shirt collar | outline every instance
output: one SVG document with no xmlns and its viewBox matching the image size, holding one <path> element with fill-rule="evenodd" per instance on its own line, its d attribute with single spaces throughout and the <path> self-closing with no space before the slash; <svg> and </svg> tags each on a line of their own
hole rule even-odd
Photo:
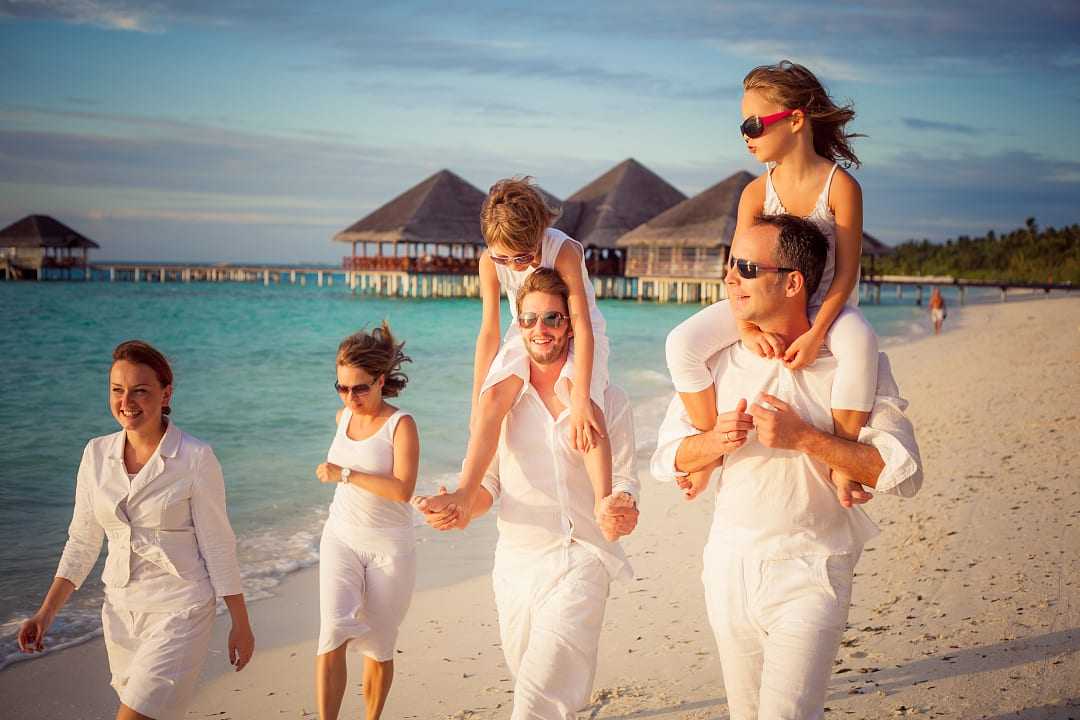
<svg viewBox="0 0 1080 720">
<path fill-rule="evenodd" d="M 182 434 L 179 428 L 172 422 L 166 419 L 167 427 L 157 449 L 157 454 L 164 458 L 175 458 L 181 446 Z M 126 434 L 123 430 L 115 434 L 109 448 L 108 457 L 123 463 Z"/>
</svg>

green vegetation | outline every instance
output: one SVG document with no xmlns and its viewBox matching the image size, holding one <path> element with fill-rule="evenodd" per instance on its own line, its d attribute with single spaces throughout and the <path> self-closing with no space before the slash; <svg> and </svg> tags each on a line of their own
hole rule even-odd
<svg viewBox="0 0 1080 720">
<path fill-rule="evenodd" d="M 962 236 L 942 244 L 911 240 L 895 247 L 894 252 L 876 259 L 876 271 L 882 274 L 911 275 L 948 275 L 966 279 L 1015 283 L 1072 283 L 1080 285 L 1080 225 L 1071 225 L 1061 229 L 1049 228 L 1039 230 L 1034 218 L 1028 218 L 1025 227 L 1000 236 L 991 231 L 982 237 L 973 238 Z"/>
</svg>

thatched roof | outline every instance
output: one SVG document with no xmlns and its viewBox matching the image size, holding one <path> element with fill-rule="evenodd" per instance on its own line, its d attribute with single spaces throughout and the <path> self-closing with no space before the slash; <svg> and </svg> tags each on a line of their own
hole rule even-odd
<svg viewBox="0 0 1080 720">
<path fill-rule="evenodd" d="M 344 230 L 336 234 L 333 239 L 339 242 L 426 242 L 484 244 L 479 222 L 480 209 L 486 194 L 449 170 L 443 169 L 395 198 Z"/>
<path fill-rule="evenodd" d="M 881 241 L 864 231 L 862 238 L 862 255 L 880 256 L 889 254 L 893 251 L 892 247 L 887 245 Z"/>
<path fill-rule="evenodd" d="M 743 190 L 755 177 L 746 171 L 740 171 L 691 198 L 683 201 L 620 238 L 616 244 L 620 247 L 643 246 L 651 245 L 670 247 L 716 247 L 720 245 L 730 245 L 736 224 L 739 201 Z"/>
<path fill-rule="evenodd" d="M 563 215 L 555 225 L 586 246 L 614 247 L 618 238 L 685 199 L 685 195 L 631 157 L 616 166 L 568 198 L 563 204 Z"/>
<path fill-rule="evenodd" d="M 98 244 L 50 216 L 42 215 L 29 215 L 0 230 L 0 247 L 47 247 L 70 248 L 100 248 Z"/>
</svg>

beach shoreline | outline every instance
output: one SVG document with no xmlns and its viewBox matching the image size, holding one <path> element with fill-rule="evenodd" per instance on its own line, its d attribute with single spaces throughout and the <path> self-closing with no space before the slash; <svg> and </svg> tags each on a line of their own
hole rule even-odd
<svg viewBox="0 0 1080 720">
<path fill-rule="evenodd" d="M 853 608 L 828 698 L 829 712 L 864 717 L 917 714 L 932 717 L 1043 718 L 1080 713 L 1080 595 L 1080 475 L 1076 458 L 1080 449 L 1080 297 L 952 308 L 942 336 L 886 343 L 899 385 L 909 401 L 926 468 L 924 491 L 911 501 L 882 495 L 867 507 L 884 532 L 867 547 L 857 570 Z M 657 484 L 645 474 L 656 427 L 638 426 L 638 467 L 643 480 L 641 526 L 624 543 L 635 569 L 634 582 L 613 585 L 606 616 L 593 706 L 580 717 L 726 718 L 720 673 L 700 586 L 701 552 L 711 515 L 711 496 L 687 504 L 672 487 Z M 502 661 L 489 574 L 496 534 L 489 518 L 461 535 L 439 535 L 423 527 L 418 533 L 419 588 L 401 631 L 395 685 L 386 709 L 391 718 L 494 718 L 509 715 L 511 681 Z M 314 717 L 314 653 L 318 621 L 317 566 L 288 574 L 270 597 L 250 605 L 258 648 L 250 668 L 232 674 L 223 653 L 228 616 L 217 617 L 213 650 L 188 718 Z M 46 718 L 111 717 L 117 702 L 108 681 L 103 641 L 99 638 L 30 662 L 15 663 L 0 673 L 0 690 L 12 715 Z M 351 655 L 352 672 L 342 716 L 360 717 L 359 665 Z"/>
</svg>

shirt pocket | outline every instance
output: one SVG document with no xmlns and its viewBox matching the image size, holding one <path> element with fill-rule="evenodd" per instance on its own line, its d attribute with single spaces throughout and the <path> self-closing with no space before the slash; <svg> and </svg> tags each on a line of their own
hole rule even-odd
<svg viewBox="0 0 1080 720">
<path fill-rule="evenodd" d="M 157 506 L 154 510 L 158 520 L 157 528 L 166 531 L 188 530 L 194 528 L 191 508 L 192 492 L 192 483 L 186 479 L 175 484 L 166 492 L 162 493 L 160 499 L 156 499 Z"/>
</svg>

